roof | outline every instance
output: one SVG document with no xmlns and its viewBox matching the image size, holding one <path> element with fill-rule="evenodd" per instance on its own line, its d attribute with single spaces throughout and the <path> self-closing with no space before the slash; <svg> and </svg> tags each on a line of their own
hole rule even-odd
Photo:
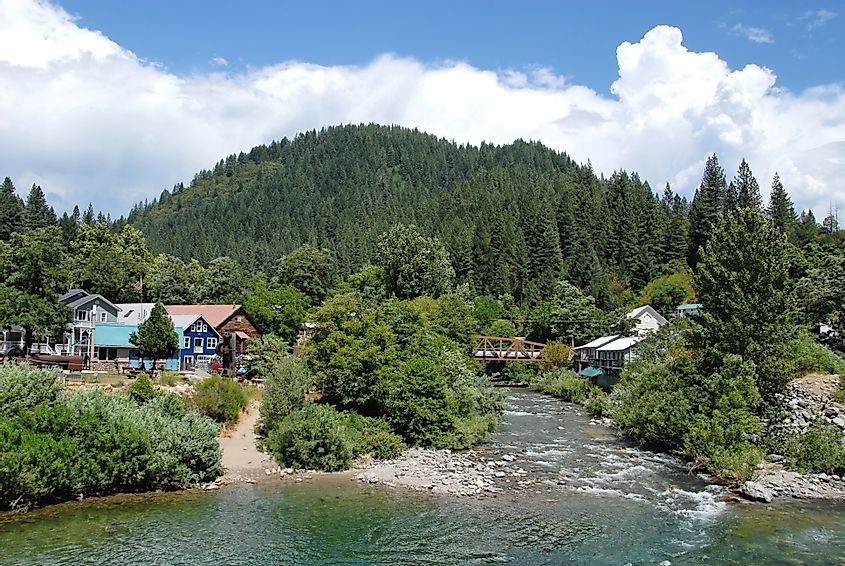
<svg viewBox="0 0 845 566">
<path fill-rule="evenodd" d="M 596 339 L 584 345 L 573 348 L 576 350 L 586 348 L 597 348 L 611 341 L 615 340 L 621 336 L 619 335 L 613 335 L 609 336 L 604 336 Z"/>
<path fill-rule="evenodd" d="M 180 327 L 184 329 L 190 328 L 197 320 L 201 319 L 208 323 L 211 330 L 215 332 L 215 334 L 219 334 L 212 324 L 207 319 L 201 315 L 193 314 L 175 315 L 171 314 L 170 317 L 175 327 Z"/>
<path fill-rule="evenodd" d="M 590 366 L 585 368 L 579 372 L 579 375 L 590 378 L 596 377 L 603 374 L 605 372 L 600 368 Z"/>
<path fill-rule="evenodd" d="M 165 308 L 170 315 L 189 315 L 202 316 L 208 323 L 216 328 L 220 326 L 225 322 L 243 306 L 239 304 L 226 304 L 222 305 L 166 305 Z"/>
<path fill-rule="evenodd" d="M 122 314 L 118 316 L 118 321 L 124 324 L 139 324 L 148 318 L 155 304 L 156 303 L 116 303 L 116 306 L 120 308 Z"/>
<path fill-rule="evenodd" d="M 130 347 L 134 347 L 129 340 L 131 333 L 138 331 L 138 325 L 134 324 L 125 324 L 103 323 L 96 326 L 94 341 L 94 346 Z M 182 336 L 182 327 L 176 327 L 175 329 L 178 335 Z"/>
<path fill-rule="evenodd" d="M 112 307 L 117 311 L 121 311 L 120 307 L 119 307 L 101 295 L 97 294 L 87 294 L 87 295 L 65 305 L 70 308 L 76 308 L 80 306 L 84 305 L 94 300 L 99 299 Z"/>
<path fill-rule="evenodd" d="M 677 306 L 675 310 L 685 310 L 700 309 L 704 306 L 703 305 L 698 303 L 693 303 L 695 304 L 682 304 Z"/>
<path fill-rule="evenodd" d="M 647 313 L 653 317 L 660 325 L 665 324 L 668 322 L 665 318 L 652 307 L 649 305 L 645 305 L 634 309 L 626 314 L 626 318 L 631 319 L 640 319 L 643 314 Z"/>
<path fill-rule="evenodd" d="M 88 293 L 81 289 L 71 289 L 66 293 L 62 294 L 59 298 L 59 302 L 64 302 L 68 299 L 74 296 L 79 294 L 88 295 Z"/>
<path fill-rule="evenodd" d="M 636 337 L 621 337 L 598 348 L 598 351 L 622 351 L 630 348 L 644 339 L 644 337 L 634 336 Z"/>
<path fill-rule="evenodd" d="M 250 338 L 249 337 L 245 332 L 241 331 L 236 331 L 235 334 L 237 337 L 243 340 L 247 340 Z"/>
</svg>

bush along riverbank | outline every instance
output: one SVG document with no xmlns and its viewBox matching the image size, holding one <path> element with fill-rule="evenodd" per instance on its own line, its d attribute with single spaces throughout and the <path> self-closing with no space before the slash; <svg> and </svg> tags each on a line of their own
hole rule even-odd
<svg viewBox="0 0 845 566">
<path fill-rule="evenodd" d="M 214 479 L 222 472 L 217 423 L 208 418 L 188 409 L 182 398 L 173 394 L 159 395 L 108 393 L 98 389 L 67 392 L 59 385 L 57 372 L 7 364 L 0 366 L 0 509 L 18 509 L 89 496 L 185 487 Z"/>
<path fill-rule="evenodd" d="M 366 453 L 378 458 L 394 458 L 408 446 L 438 449 L 463 449 L 474 445 L 498 427 L 504 406 L 501 394 L 492 387 L 462 351 L 474 330 L 464 322 L 471 318 L 470 306 L 456 294 L 402 301 L 393 299 L 371 303 L 354 291 L 331 296 L 312 314 L 316 328 L 303 347 L 303 362 L 286 355 L 284 345 L 271 339 L 255 346 L 255 366 L 265 380 L 259 432 L 265 437 L 263 445 L 283 467 L 332 471 L 349 469 L 354 459 Z"/>
</svg>

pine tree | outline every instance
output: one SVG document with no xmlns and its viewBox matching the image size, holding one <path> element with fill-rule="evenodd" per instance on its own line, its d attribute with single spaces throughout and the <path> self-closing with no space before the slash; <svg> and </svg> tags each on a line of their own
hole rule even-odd
<svg viewBox="0 0 845 566">
<path fill-rule="evenodd" d="M 794 343 L 797 315 L 792 294 L 789 273 L 789 251 L 786 236 L 765 219 L 759 211 L 745 208 L 723 220 L 703 250 L 701 260 L 695 275 L 695 289 L 703 306 L 700 337 L 704 350 L 710 352 L 717 364 L 726 354 L 736 354 L 756 364 L 758 389 L 770 401 L 794 374 Z"/>
<path fill-rule="evenodd" d="M 56 225 L 57 219 L 54 211 L 47 203 L 46 198 L 40 186 L 33 184 L 32 188 L 26 200 L 24 217 L 25 221 L 25 228 L 29 231 Z"/>
<path fill-rule="evenodd" d="M 739 167 L 737 175 L 734 180 L 738 192 L 737 209 L 753 209 L 759 211 L 762 209 L 762 200 L 758 183 L 746 161 L 743 159 Z"/>
<path fill-rule="evenodd" d="M 18 232 L 23 228 L 24 218 L 24 203 L 17 194 L 14 186 L 10 178 L 6 176 L 0 189 L 0 240 L 8 240 L 14 232 Z"/>
<path fill-rule="evenodd" d="M 719 218 L 724 214 L 727 197 L 727 186 L 724 172 L 719 163 L 717 157 L 714 153 L 707 159 L 702 181 L 694 196 L 689 215 L 689 235 L 690 239 L 689 252 L 689 263 L 691 267 L 695 266 L 699 259 L 700 248 L 706 243 L 718 222 Z"/>
<path fill-rule="evenodd" d="M 791 200 L 779 178 L 778 174 L 775 173 L 772 183 L 769 205 L 766 210 L 767 218 L 777 227 L 785 233 L 790 234 L 794 228 L 797 222 L 797 217 Z"/>
<path fill-rule="evenodd" d="M 89 203 L 89 205 L 82 217 L 82 222 L 92 227 L 95 223 L 95 214 L 92 203 Z"/>
</svg>

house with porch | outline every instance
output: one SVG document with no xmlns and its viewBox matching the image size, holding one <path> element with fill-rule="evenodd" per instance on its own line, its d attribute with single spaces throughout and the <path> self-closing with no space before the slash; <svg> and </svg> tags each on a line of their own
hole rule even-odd
<svg viewBox="0 0 845 566">
<path fill-rule="evenodd" d="M 220 333 L 201 315 L 188 314 L 186 315 L 170 315 L 175 327 L 181 329 L 180 338 L 179 365 L 181 370 L 189 370 L 199 365 L 208 364 L 216 354 L 216 349 L 220 339 Z"/>
<path fill-rule="evenodd" d="M 626 364 L 635 358 L 634 347 L 646 338 L 647 333 L 642 336 L 625 336 L 617 335 L 603 336 L 574 349 L 574 369 L 579 375 L 588 379 L 595 384 L 601 387 L 608 388 L 618 382 L 622 370 Z"/>
<path fill-rule="evenodd" d="M 101 324 L 118 324 L 118 315 L 122 309 L 101 295 L 89 293 L 81 289 L 72 289 L 58 299 L 72 311 L 72 321 L 69 328 L 65 351 L 70 354 L 90 357 L 96 344 L 95 335 L 97 326 Z"/>
<path fill-rule="evenodd" d="M 165 308 L 171 317 L 185 315 L 203 318 L 217 333 L 218 339 L 223 339 L 226 334 L 234 334 L 236 338 L 236 348 L 239 353 L 245 353 L 247 340 L 251 338 L 259 338 L 263 334 L 241 304 L 223 304 L 221 305 L 166 305 Z"/>
</svg>

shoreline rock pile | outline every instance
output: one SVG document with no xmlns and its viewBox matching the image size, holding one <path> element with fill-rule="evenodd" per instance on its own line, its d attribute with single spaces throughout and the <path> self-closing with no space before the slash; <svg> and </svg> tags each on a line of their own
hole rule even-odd
<svg viewBox="0 0 845 566">
<path fill-rule="evenodd" d="M 845 405 L 836 402 L 832 399 L 832 395 L 839 387 L 839 377 L 834 375 L 828 376 L 811 376 L 795 380 L 787 385 L 784 394 L 776 396 L 784 408 L 783 416 L 767 424 L 771 433 L 803 434 L 807 432 L 813 424 L 817 422 L 838 427 L 845 435 Z"/>
<path fill-rule="evenodd" d="M 355 477 L 359 481 L 393 487 L 401 487 L 417 491 L 425 491 L 462 497 L 469 496 L 489 496 L 503 492 L 503 484 L 511 484 L 515 488 L 522 488 L 536 484 L 538 480 L 529 478 L 529 472 L 520 466 L 513 455 L 505 454 L 498 457 L 484 457 L 475 452 L 471 452 L 464 454 L 443 450 L 410 449 L 395 459 L 376 463 L 371 468 L 358 471 Z"/>
</svg>

